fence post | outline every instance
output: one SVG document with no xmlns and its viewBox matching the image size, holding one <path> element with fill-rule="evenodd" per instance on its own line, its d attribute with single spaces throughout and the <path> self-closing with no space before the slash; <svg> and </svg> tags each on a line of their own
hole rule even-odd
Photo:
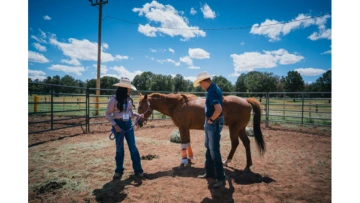
<svg viewBox="0 0 360 203">
<path fill-rule="evenodd" d="M 285 120 L 285 92 L 283 95 L 282 101 L 283 99 L 283 120 Z"/>
<path fill-rule="evenodd" d="M 302 93 L 302 113 L 301 122 L 303 125 L 304 111 L 304 93 Z"/>
<path fill-rule="evenodd" d="M 312 102 L 311 101 L 311 97 L 309 97 L 309 118 L 311 121 L 311 106 Z"/>
<path fill-rule="evenodd" d="M 266 95 L 266 109 L 265 107 L 266 111 L 266 125 L 264 126 L 269 127 L 269 92 L 267 92 Z"/>
<path fill-rule="evenodd" d="M 36 93 L 34 96 L 34 112 L 38 112 L 38 107 L 39 97 Z"/>
<path fill-rule="evenodd" d="M 53 96 L 53 86 L 51 86 L 51 130 L 53 130 L 53 123 L 54 111 Z"/>
<path fill-rule="evenodd" d="M 89 102 L 90 101 L 89 96 L 89 87 L 87 87 L 86 90 L 86 132 L 88 133 L 90 132 L 89 117 L 89 111 L 90 107 Z"/>
</svg>

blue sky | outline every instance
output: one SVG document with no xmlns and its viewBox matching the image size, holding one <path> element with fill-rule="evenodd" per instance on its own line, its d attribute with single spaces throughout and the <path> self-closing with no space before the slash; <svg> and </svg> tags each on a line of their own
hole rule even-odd
<svg viewBox="0 0 360 203">
<path fill-rule="evenodd" d="M 234 0 L 212 1 L 196 1 L 192 0 L 178 1 L 173 0 L 161 1 L 121 1 L 109 0 L 103 8 L 102 35 L 102 61 L 101 76 L 128 77 L 132 79 L 138 74 L 147 71 L 157 74 L 172 75 L 181 74 L 187 79 L 194 80 L 197 74 L 203 71 L 216 75 L 222 75 L 234 84 L 239 74 L 254 70 L 264 72 L 272 72 L 276 75 L 285 76 L 288 71 L 296 70 L 301 73 L 305 82 L 313 82 L 325 72 L 331 69 L 331 0 L 281 1 L 246 1 Z M 98 9 L 87 0 L 66 2 L 62 1 L 28 0 L 28 77 L 41 80 L 48 76 L 61 75 L 70 75 L 77 79 L 83 80 L 96 78 L 98 27 Z M 165 29 L 160 27 L 175 28 L 181 29 Z M 240 29 L 222 29 L 244 27 Z"/>
</svg>

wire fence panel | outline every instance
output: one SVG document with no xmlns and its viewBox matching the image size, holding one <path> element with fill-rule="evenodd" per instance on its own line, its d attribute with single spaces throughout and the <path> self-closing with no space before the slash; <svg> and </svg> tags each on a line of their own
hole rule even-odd
<svg viewBox="0 0 360 203">
<path fill-rule="evenodd" d="M 56 85 L 51 85 L 40 83 L 36 83 L 36 85 L 43 85 L 47 86 L 47 92 L 28 92 L 28 122 L 29 126 L 28 133 L 30 134 L 49 131 L 53 130 L 80 126 L 84 132 L 90 132 L 90 126 L 98 124 L 108 123 L 105 117 L 105 113 L 108 101 L 115 93 L 116 89 L 100 89 L 101 95 L 96 95 L 96 88 L 85 88 Z M 223 96 L 233 95 L 245 98 L 255 97 L 260 103 L 262 108 L 261 115 L 261 120 L 267 127 L 271 124 L 282 123 L 287 123 L 324 126 L 331 126 L 331 92 L 235 92 L 223 92 Z M 174 92 L 154 91 L 132 91 L 131 96 L 135 106 L 133 111 L 137 111 L 138 102 L 141 94 L 150 94 L 156 92 L 164 94 L 169 94 Z M 171 118 L 154 110 L 149 120 L 167 119 Z M 193 94 L 203 98 L 206 96 L 206 92 L 181 92 L 181 94 Z M 76 90 L 77 93 L 65 93 Z M 59 92 L 60 89 L 65 92 Z"/>
</svg>

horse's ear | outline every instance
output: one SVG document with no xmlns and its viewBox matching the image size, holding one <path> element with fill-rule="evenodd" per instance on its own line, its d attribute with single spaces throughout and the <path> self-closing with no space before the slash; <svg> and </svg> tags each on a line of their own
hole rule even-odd
<svg viewBox="0 0 360 203">
<path fill-rule="evenodd" d="M 147 94 L 145 94 L 144 99 L 147 99 Z"/>
<path fill-rule="evenodd" d="M 141 92 L 139 93 L 141 98 L 142 95 Z"/>
</svg>

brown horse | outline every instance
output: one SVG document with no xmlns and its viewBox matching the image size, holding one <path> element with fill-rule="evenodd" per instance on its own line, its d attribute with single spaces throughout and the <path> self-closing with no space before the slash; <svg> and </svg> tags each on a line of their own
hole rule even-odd
<svg viewBox="0 0 360 203">
<path fill-rule="evenodd" d="M 140 95 L 138 109 L 138 113 L 144 114 L 145 120 L 150 116 L 153 110 L 159 111 L 161 113 L 170 117 L 179 129 L 182 146 L 182 162 L 180 166 L 187 164 L 187 161 L 193 159 L 192 149 L 190 145 L 190 129 L 204 130 L 205 114 L 205 99 L 191 94 L 166 94 L 154 93 L 149 95 Z M 263 155 L 265 151 L 265 144 L 260 127 L 261 115 L 261 110 L 260 103 L 254 98 L 250 98 L 246 99 L 235 96 L 225 96 L 223 99 L 223 109 L 225 125 L 229 126 L 231 145 L 231 150 L 227 158 L 223 163 L 226 165 L 231 162 L 231 160 L 239 143 L 238 136 L 241 140 L 246 150 L 247 163 L 245 169 L 246 170 L 250 170 L 252 163 L 250 148 L 250 141 L 246 133 L 246 127 L 250 119 L 252 108 L 255 114 L 253 120 L 253 127 L 256 141 L 260 154 Z M 186 148 L 189 155 L 186 154 Z"/>
</svg>

